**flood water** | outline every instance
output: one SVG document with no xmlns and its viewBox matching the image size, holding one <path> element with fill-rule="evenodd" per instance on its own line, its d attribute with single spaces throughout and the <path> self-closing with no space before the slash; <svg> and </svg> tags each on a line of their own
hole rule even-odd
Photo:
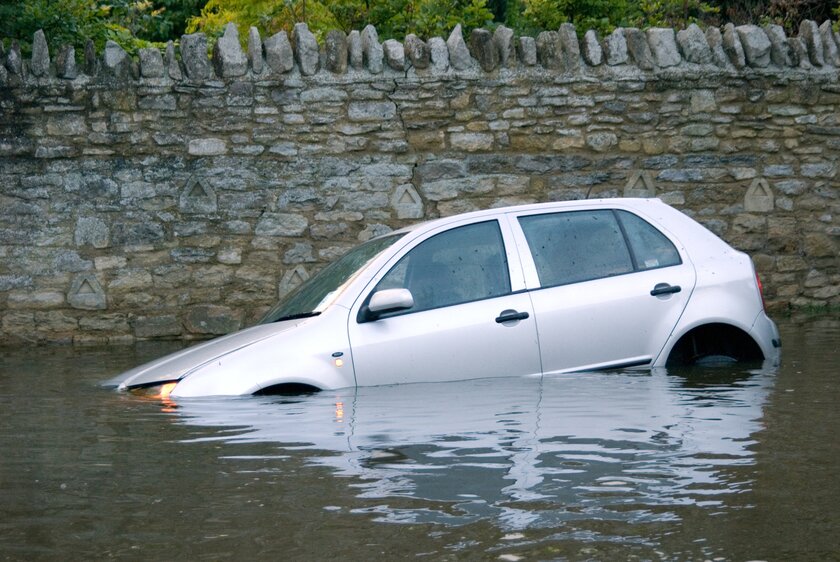
<svg viewBox="0 0 840 562">
<path fill-rule="evenodd" d="M 176 559 L 239 560 L 258 559 L 621 560 L 839 560 L 840 550 L 840 318 L 780 320 L 784 346 L 781 366 L 677 371 L 588 373 L 545 378 L 518 378 L 351 389 L 298 397 L 260 397 L 193 400 L 166 405 L 103 389 L 99 384 L 122 370 L 179 347 L 172 342 L 120 347 L 31 347 L 0 350 L 0 560 Z"/>
</svg>

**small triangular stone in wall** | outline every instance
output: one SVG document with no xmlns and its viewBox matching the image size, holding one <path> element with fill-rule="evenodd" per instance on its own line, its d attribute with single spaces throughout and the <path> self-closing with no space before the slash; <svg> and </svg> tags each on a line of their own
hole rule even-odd
<svg viewBox="0 0 840 562">
<path fill-rule="evenodd" d="M 656 193 L 656 186 L 648 171 L 638 170 L 633 172 L 624 188 L 624 197 L 634 197 L 644 198 L 655 197 Z"/>
<path fill-rule="evenodd" d="M 192 177 L 187 183 L 180 196 L 179 207 L 182 212 L 189 213 L 215 213 L 218 209 L 217 196 L 215 192 L 204 180 Z"/>
<path fill-rule="evenodd" d="M 774 210 L 774 195 L 766 179 L 760 178 L 756 178 L 752 183 L 745 194 L 744 203 L 744 207 L 747 212 L 769 212 Z"/>
<path fill-rule="evenodd" d="M 101 285 L 95 276 L 91 272 L 86 274 L 79 274 L 74 277 L 71 283 L 70 288 L 67 294 L 67 302 L 74 308 L 88 310 L 101 310 L 107 308 L 107 299 Z"/>
<path fill-rule="evenodd" d="M 418 219 L 423 217 L 423 203 L 421 198 L 414 187 L 410 184 L 404 184 L 397 187 L 391 201 L 399 219 Z"/>
<path fill-rule="evenodd" d="M 295 288 L 304 282 L 309 279 L 309 274 L 304 266 L 299 265 L 294 268 L 286 271 L 278 285 L 278 297 L 281 298 L 290 292 Z"/>
</svg>

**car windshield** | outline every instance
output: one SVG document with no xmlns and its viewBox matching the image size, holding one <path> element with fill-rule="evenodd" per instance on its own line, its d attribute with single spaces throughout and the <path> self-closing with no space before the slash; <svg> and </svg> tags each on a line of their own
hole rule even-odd
<svg viewBox="0 0 840 562">
<path fill-rule="evenodd" d="M 287 295 L 280 299 L 258 323 L 265 324 L 285 320 L 314 316 L 323 311 L 346 284 L 373 259 L 403 236 L 399 234 L 373 239 L 353 249 L 309 279 Z"/>
</svg>

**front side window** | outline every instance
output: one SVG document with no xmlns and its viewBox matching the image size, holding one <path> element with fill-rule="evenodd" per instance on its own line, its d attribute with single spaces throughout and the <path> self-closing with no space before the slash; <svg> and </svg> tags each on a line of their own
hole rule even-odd
<svg viewBox="0 0 840 562">
<path fill-rule="evenodd" d="M 396 288 L 406 288 L 411 292 L 415 303 L 411 309 L 382 316 L 391 316 L 449 306 L 504 295 L 510 292 L 510 281 L 507 259 L 498 221 L 489 221 L 456 228 L 434 236 L 424 241 L 403 256 L 378 284 L 375 291 Z"/>
</svg>

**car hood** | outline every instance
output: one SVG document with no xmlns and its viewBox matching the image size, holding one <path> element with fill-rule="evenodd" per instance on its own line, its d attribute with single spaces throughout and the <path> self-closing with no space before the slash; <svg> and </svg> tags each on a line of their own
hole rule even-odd
<svg viewBox="0 0 840 562">
<path fill-rule="evenodd" d="M 306 320 L 291 320 L 256 326 L 224 336 L 181 350 L 131 369 L 106 382 L 103 386 L 125 388 L 152 385 L 156 383 L 179 380 L 200 366 L 235 351 L 294 328 Z"/>
</svg>

